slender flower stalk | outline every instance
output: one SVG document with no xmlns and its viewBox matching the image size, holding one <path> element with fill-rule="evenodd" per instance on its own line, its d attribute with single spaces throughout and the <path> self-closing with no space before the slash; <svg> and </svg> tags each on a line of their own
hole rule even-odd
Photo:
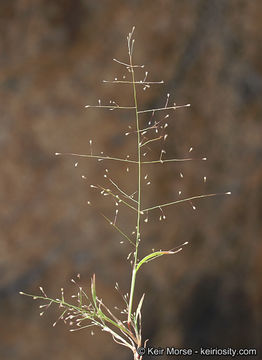
<svg viewBox="0 0 262 360">
<path fill-rule="evenodd" d="M 128 310 L 128 325 L 130 326 L 131 319 L 131 315 L 133 303 L 135 284 L 136 280 L 136 276 L 137 270 L 136 270 L 138 254 L 138 249 L 140 240 L 140 230 L 141 208 L 141 154 L 140 135 L 139 116 L 137 98 L 135 76 L 134 69 L 132 65 L 133 64 L 132 59 L 132 52 L 134 41 L 132 39 L 132 35 L 134 30 L 134 27 L 130 35 L 128 41 L 128 45 L 130 65 L 132 80 L 134 101 L 135 111 L 136 124 L 137 138 L 137 156 L 138 166 L 137 164 L 138 170 L 138 185 L 137 183 L 138 191 L 137 189 L 138 195 L 137 212 L 136 235 L 136 246 L 134 254 L 134 258 L 132 275 L 130 291 L 130 296 Z M 131 40 L 133 41 L 131 45 Z"/>
</svg>

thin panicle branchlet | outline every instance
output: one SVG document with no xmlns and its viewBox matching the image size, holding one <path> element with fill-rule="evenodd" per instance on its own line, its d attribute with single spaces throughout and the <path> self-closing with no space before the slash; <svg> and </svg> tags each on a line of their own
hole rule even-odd
<svg viewBox="0 0 262 360">
<path fill-rule="evenodd" d="M 173 111 L 189 107 L 191 104 L 179 105 L 171 101 L 171 94 L 167 93 L 164 105 L 157 108 L 148 109 L 140 108 L 137 91 L 138 87 L 146 91 L 153 85 L 163 84 L 164 80 L 156 81 L 148 79 L 149 75 L 148 71 L 144 72 L 144 65 L 135 64 L 133 58 L 135 38 L 133 37 L 135 26 L 127 37 L 128 61 L 122 61 L 114 58 L 113 61 L 126 69 L 126 74 L 120 79 L 116 77 L 112 80 L 103 80 L 103 83 L 120 84 L 130 86 L 133 101 L 126 105 L 121 105 L 112 99 L 104 105 L 100 98 L 97 105 L 88 105 L 84 107 L 107 110 L 122 110 L 131 111 L 134 116 L 134 124 L 129 126 L 123 136 L 134 136 L 136 143 L 135 156 L 131 159 L 129 155 L 122 157 L 109 156 L 102 153 L 98 153 L 94 150 L 93 139 L 89 140 L 90 154 L 64 153 L 54 153 L 58 156 L 66 156 L 91 159 L 104 163 L 113 162 L 127 164 L 126 170 L 127 176 L 135 167 L 137 171 L 136 182 L 132 191 L 128 190 L 110 175 L 108 168 L 104 170 L 103 181 L 107 184 L 91 184 L 85 173 L 80 176 L 94 190 L 101 196 L 110 198 L 113 203 L 113 214 L 109 217 L 98 211 L 108 224 L 119 233 L 122 239 L 119 244 L 126 244 L 130 247 L 127 259 L 131 265 L 130 293 L 122 294 L 117 282 L 115 288 L 122 298 L 124 303 L 124 308 L 113 307 L 119 312 L 118 316 L 97 296 L 95 274 L 91 279 L 90 296 L 78 284 L 80 275 L 70 281 L 76 286 L 77 292 L 71 297 L 76 300 L 76 305 L 66 301 L 63 287 L 61 291 L 61 296 L 55 299 L 48 297 L 45 291 L 40 287 L 41 295 L 31 295 L 21 292 L 23 294 L 45 302 L 40 305 L 41 317 L 49 307 L 54 304 L 58 305 L 62 312 L 53 325 L 54 327 L 59 320 L 71 326 L 70 331 L 76 331 L 91 327 L 97 327 L 104 331 L 110 333 L 115 342 L 130 349 L 133 354 L 135 360 L 142 360 L 142 355 L 138 354 L 137 349 L 142 346 L 146 346 L 147 340 L 142 344 L 141 311 L 145 295 L 143 294 L 135 310 L 134 303 L 136 279 L 138 272 L 143 265 L 164 255 L 173 255 L 179 253 L 188 243 L 187 241 L 169 250 L 153 250 L 139 260 L 139 247 L 143 239 L 141 225 L 142 221 L 148 223 L 150 213 L 155 210 L 160 211 L 159 220 L 164 222 L 167 218 L 164 209 L 175 204 L 189 203 L 194 211 L 195 209 L 194 200 L 221 195 L 229 195 L 231 192 L 219 193 L 210 193 L 181 198 L 182 190 L 178 190 L 178 198 L 161 204 L 154 204 L 149 207 L 143 206 L 143 190 L 144 186 L 150 187 L 151 181 L 147 171 L 147 165 L 157 165 L 161 166 L 167 164 L 201 160 L 206 161 L 206 157 L 167 158 L 166 154 L 165 145 L 168 135 L 168 126 Z M 119 214 L 123 206 L 135 216 L 133 229 L 130 236 L 119 224 Z M 152 160 L 147 158 L 155 144 L 160 144 L 160 153 L 158 158 Z M 179 170 L 180 181 L 184 179 L 184 174 Z M 91 201 L 87 199 L 87 204 L 95 209 Z M 190 147 L 187 153 L 194 153 L 194 148 Z M 203 176 L 203 183 L 207 183 L 207 177 Z M 78 162 L 74 162 L 74 167 L 78 168 Z M 140 77 L 141 72 L 145 73 Z M 92 329 L 91 334 L 95 334 Z"/>
</svg>

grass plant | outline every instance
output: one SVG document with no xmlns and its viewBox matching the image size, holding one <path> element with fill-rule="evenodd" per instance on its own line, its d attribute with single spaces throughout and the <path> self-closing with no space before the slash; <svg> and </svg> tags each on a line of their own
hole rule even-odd
<svg viewBox="0 0 262 360">
<path fill-rule="evenodd" d="M 103 331 L 110 333 L 115 342 L 130 349 L 134 360 L 142 360 L 143 354 L 139 348 L 146 346 L 146 342 L 142 338 L 142 330 L 141 311 L 145 295 L 141 296 L 140 300 L 135 306 L 135 293 L 137 276 L 145 264 L 164 255 L 174 255 L 181 251 L 187 242 L 168 250 L 149 251 L 147 255 L 140 259 L 139 248 L 143 237 L 141 225 L 142 221 L 147 222 L 149 213 L 157 210 L 161 213 L 160 220 L 165 220 L 163 209 L 176 204 L 188 202 L 195 209 L 193 202 L 196 199 L 230 194 L 230 192 L 218 193 L 202 194 L 182 199 L 180 191 L 178 198 L 162 204 L 155 204 L 149 207 L 143 207 L 143 187 L 151 184 L 144 172 L 147 165 L 192 161 L 196 160 L 205 161 L 205 157 L 197 159 L 192 157 L 178 158 L 165 158 L 166 153 L 163 148 L 167 137 L 168 119 L 171 113 L 178 109 L 189 107 L 190 104 L 182 105 L 170 104 L 170 97 L 168 93 L 164 107 L 149 109 L 141 109 L 138 104 L 138 86 L 145 91 L 154 85 L 161 85 L 164 81 L 148 81 L 148 71 L 144 72 L 144 65 L 138 65 L 134 63 L 134 27 L 127 37 L 128 58 L 126 62 L 113 59 L 119 66 L 124 67 L 126 74 L 120 79 L 104 80 L 105 83 L 130 85 L 133 100 L 131 105 L 121 106 L 113 101 L 104 105 L 99 100 L 97 105 L 86 105 L 86 108 L 94 108 L 112 111 L 131 111 L 134 116 L 134 124 L 124 135 L 135 135 L 136 141 L 135 158 L 107 156 L 103 154 L 93 154 L 92 147 L 92 140 L 90 140 L 90 154 L 56 153 L 57 156 L 66 155 L 109 162 L 120 162 L 137 168 L 137 175 L 135 187 L 132 194 L 129 194 L 113 180 L 110 178 L 107 168 L 104 177 L 109 182 L 109 187 L 98 185 L 89 185 L 95 190 L 106 196 L 111 197 L 115 204 L 113 221 L 103 214 L 104 219 L 131 245 L 131 252 L 128 257 L 131 263 L 131 276 L 129 293 L 123 296 L 125 306 L 121 311 L 121 316 L 116 315 L 114 310 L 107 306 L 97 294 L 96 289 L 96 279 L 94 274 L 91 279 L 91 287 L 89 293 L 77 284 L 77 279 L 70 280 L 77 285 L 77 292 L 73 297 L 76 303 L 66 301 L 63 288 L 59 298 L 50 298 L 41 286 L 40 289 L 41 295 L 32 295 L 21 292 L 22 295 L 30 296 L 34 299 L 44 301 L 40 306 L 42 316 L 51 305 L 56 304 L 62 312 L 53 326 L 60 320 L 71 325 L 70 331 L 76 331 L 88 328 L 98 327 Z M 135 236 L 130 236 L 127 231 L 121 229 L 117 220 L 120 205 L 126 207 L 135 214 Z M 146 160 L 144 149 L 148 152 L 155 143 L 160 143 L 162 148 L 159 158 L 152 160 Z M 146 126 L 142 126 L 145 122 L 142 116 L 150 114 L 150 119 Z M 142 80 L 136 76 L 142 72 L 144 73 Z M 120 292 L 117 282 L 115 289 Z"/>
</svg>

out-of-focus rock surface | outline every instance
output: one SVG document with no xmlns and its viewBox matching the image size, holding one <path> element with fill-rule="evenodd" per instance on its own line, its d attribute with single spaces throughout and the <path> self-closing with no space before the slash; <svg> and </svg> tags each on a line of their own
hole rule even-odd
<svg viewBox="0 0 262 360">
<path fill-rule="evenodd" d="M 125 259 L 130 250 L 128 244 L 119 245 L 121 239 L 86 202 L 91 200 L 97 209 L 113 217 L 112 202 L 95 195 L 87 183 L 104 183 L 103 176 L 107 164 L 80 158 L 77 168 L 73 157 L 55 157 L 54 152 L 90 153 L 89 140 L 93 138 L 93 151 L 122 157 L 132 153 L 132 138 L 125 137 L 124 133 L 132 118 L 127 112 L 86 110 L 83 105 L 112 99 L 125 105 L 133 105 L 129 89 L 123 86 L 103 85 L 101 81 L 123 75 L 125 70 L 110 59 L 126 60 L 126 35 L 135 24 L 135 60 L 148 66 L 150 79 L 165 80 L 164 86 L 158 85 L 141 94 L 140 106 L 144 108 L 163 106 L 167 92 L 177 104 L 192 103 L 192 108 L 178 110 L 169 117 L 169 138 L 166 142 L 167 157 L 187 157 L 189 148 L 195 148 L 189 155 L 196 158 L 208 156 L 208 161 L 197 161 L 177 164 L 149 166 L 148 171 L 152 182 L 151 193 L 146 189 L 145 202 L 148 206 L 178 198 L 179 189 L 184 196 L 212 192 L 232 191 L 232 196 L 195 201 L 196 211 L 188 203 L 168 208 L 165 222 L 158 222 L 159 214 L 156 210 L 144 228 L 144 241 L 141 251 L 145 253 L 152 248 L 168 249 L 187 241 L 191 243 L 179 255 L 160 259 L 145 266 L 137 285 L 138 294 L 146 293 L 144 308 L 144 337 L 156 346 L 201 347 L 258 347 L 262 328 L 261 236 L 262 232 L 261 102 L 262 80 L 261 54 L 262 4 L 259 0 L 217 0 L 97 1 L 3 0 L 0 5 L 0 101 L 1 105 L 0 140 L 1 177 L 0 278 L 0 357 L 4 360 L 62 359 L 67 360 L 130 358 L 130 354 L 113 343 L 109 337 L 96 331 L 93 338 L 88 331 L 71 333 L 60 323 L 53 329 L 52 324 L 58 316 L 56 308 L 40 319 L 36 304 L 18 295 L 19 289 L 34 294 L 41 284 L 51 296 L 57 297 L 62 286 L 69 295 L 73 290 L 70 278 L 81 272 L 83 285 L 89 287 L 90 276 L 95 272 L 97 276 L 98 291 L 108 304 L 120 303 L 113 286 L 117 280 L 124 292 L 129 290 L 129 265 Z M 129 175 L 122 166 L 110 165 L 112 177 L 128 191 L 134 191 L 135 170 L 131 168 Z M 123 213 L 118 220 L 122 227 L 132 231 L 131 212 Z M 88 182 L 82 180 L 80 175 L 86 175 Z"/>
</svg>

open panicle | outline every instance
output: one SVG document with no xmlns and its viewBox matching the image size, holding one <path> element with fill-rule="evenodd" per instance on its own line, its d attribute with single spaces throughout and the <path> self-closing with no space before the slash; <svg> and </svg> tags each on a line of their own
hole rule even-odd
<svg viewBox="0 0 262 360">
<path fill-rule="evenodd" d="M 111 198 L 113 202 L 113 214 L 107 216 L 98 211 L 110 226 L 116 230 L 121 238 L 120 244 L 126 244 L 132 248 L 131 253 L 129 248 L 127 258 L 131 265 L 130 293 L 122 294 L 117 282 L 115 288 L 121 296 L 124 302 L 124 308 L 120 310 L 117 306 L 113 308 L 120 311 L 120 316 L 116 316 L 110 308 L 97 295 L 95 274 L 91 279 L 90 295 L 84 291 L 82 286 L 77 285 L 80 278 L 70 280 L 77 288 L 77 293 L 71 296 L 75 303 L 65 301 L 64 288 L 61 289 L 61 298 L 49 298 L 41 286 L 40 289 L 41 295 L 31 295 L 21 292 L 22 295 L 30 296 L 35 300 L 40 300 L 45 303 L 40 305 L 40 316 L 43 316 L 45 312 L 51 305 L 56 304 L 62 312 L 52 326 L 54 326 L 61 320 L 70 325 L 72 332 L 92 327 L 97 327 L 110 334 L 115 342 L 130 349 L 133 354 L 135 360 L 142 360 L 142 355 L 137 354 L 137 349 L 142 345 L 146 346 L 147 340 L 142 344 L 142 331 L 141 313 L 145 295 L 143 294 L 135 309 L 134 305 L 136 278 L 143 265 L 164 255 L 174 255 L 180 252 L 188 242 L 184 243 L 169 250 L 153 250 L 139 260 L 139 248 L 144 236 L 141 223 L 146 224 L 149 220 L 149 213 L 154 210 L 160 211 L 159 220 L 167 220 L 164 209 L 172 205 L 183 203 L 189 203 L 195 211 L 195 206 L 192 201 L 214 196 L 231 194 L 230 192 L 218 193 L 210 193 L 181 198 L 182 192 L 181 187 L 178 191 L 178 199 L 146 207 L 144 205 L 143 192 L 145 188 L 151 189 L 151 177 L 148 172 L 148 165 L 168 164 L 195 161 L 206 161 L 207 157 L 195 157 L 192 145 L 188 150 L 188 154 L 181 158 L 168 158 L 165 146 L 168 138 L 169 123 L 175 110 L 188 108 L 191 104 L 177 105 L 172 99 L 169 91 L 162 106 L 149 109 L 140 106 L 139 95 L 144 93 L 139 90 L 148 90 L 154 85 L 163 85 L 163 80 L 152 80 L 144 65 L 136 64 L 133 59 L 135 42 L 134 35 L 135 26 L 127 36 L 127 60 L 112 59 L 116 64 L 125 69 L 125 75 L 115 76 L 113 80 L 102 80 L 104 84 L 126 85 L 130 87 L 131 99 L 130 103 L 122 105 L 113 100 L 105 102 L 99 98 L 95 105 L 85 105 L 86 109 L 117 110 L 131 111 L 134 119 L 133 124 L 129 124 L 123 135 L 132 137 L 135 141 L 134 156 L 110 156 L 98 151 L 93 139 L 89 139 L 89 154 L 81 154 L 70 152 L 64 153 L 58 152 L 54 155 L 95 160 L 101 164 L 113 162 L 125 165 L 124 175 L 132 178 L 130 189 L 119 180 L 115 180 L 115 176 L 111 176 L 108 168 L 104 169 L 102 186 L 98 183 L 90 184 L 86 175 L 82 173 L 81 177 L 98 195 Z M 123 230 L 121 225 L 120 210 L 124 207 L 130 210 L 130 216 L 134 215 L 132 230 Z M 154 159 L 148 158 L 153 148 L 157 148 L 158 157 Z M 87 204 L 95 209 L 95 202 L 87 200 Z M 184 180 L 184 173 L 179 171 L 180 182 Z M 205 175 L 202 179 L 205 184 L 207 180 Z M 78 168 L 78 160 L 73 167 Z M 92 329 L 91 334 L 95 334 Z"/>
</svg>

